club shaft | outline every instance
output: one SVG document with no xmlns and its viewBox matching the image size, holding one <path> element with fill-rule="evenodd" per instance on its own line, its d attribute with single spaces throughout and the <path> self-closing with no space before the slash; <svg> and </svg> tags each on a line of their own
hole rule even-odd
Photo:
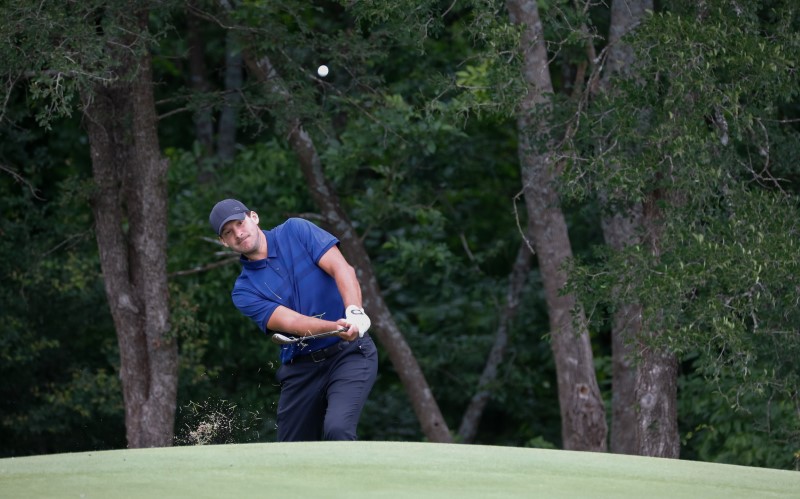
<svg viewBox="0 0 800 499">
<path fill-rule="evenodd" d="M 339 328 L 339 329 L 322 333 L 300 337 L 294 336 L 287 336 L 279 333 L 273 334 L 272 339 L 273 343 L 279 344 L 298 343 L 303 341 L 333 336 L 345 331 L 347 331 L 347 328 Z"/>
</svg>

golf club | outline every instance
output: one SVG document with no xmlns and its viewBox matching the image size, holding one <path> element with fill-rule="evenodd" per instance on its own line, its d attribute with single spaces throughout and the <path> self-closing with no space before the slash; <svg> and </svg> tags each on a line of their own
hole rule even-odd
<svg viewBox="0 0 800 499">
<path fill-rule="evenodd" d="M 307 336 L 288 336 L 278 333 L 273 334 L 271 338 L 272 342 L 280 345 L 284 344 L 299 343 L 304 341 L 332 336 L 336 335 L 349 329 L 343 327 L 336 330 L 326 332 Z"/>
</svg>

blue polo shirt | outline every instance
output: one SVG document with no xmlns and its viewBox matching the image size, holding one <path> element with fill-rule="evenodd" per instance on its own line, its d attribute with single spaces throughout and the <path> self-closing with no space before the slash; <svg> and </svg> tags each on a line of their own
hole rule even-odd
<svg viewBox="0 0 800 499">
<path fill-rule="evenodd" d="M 277 307 L 282 305 L 303 315 L 316 317 L 326 320 L 335 321 L 345 316 L 345 306 L 334 279 L 318 266 L 319 259 L 332 247 L 338 243 L 338 239 L 312 223 L 299 218 L 292 218 L 265 233 L 268 247 L 268 256 L 265 260 L 251 261 L 241 256 L 242 270 L 233 287 L 232 298 L 236 307 L 266 333 L 267 323 Z M 303 355 L 339 342 L 339 337 L 334 337 L 306 341 L 304 347 L 294 344 L 281 346 L 280 360 L 285 364 L 296 355 Z"/>
</svg>

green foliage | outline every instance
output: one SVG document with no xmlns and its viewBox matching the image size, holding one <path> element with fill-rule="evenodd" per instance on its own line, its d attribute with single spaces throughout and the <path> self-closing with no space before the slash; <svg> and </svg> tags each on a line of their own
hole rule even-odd
<svg viewBox="0 0 800 499">
<path fill-rule="evenodd" d="M 768 385 L 757 391 L 742 390 L 731 373 L 721 377 L 717 375 L 715 383 L 711 383 L 699 373 L 682 375 L 679 386 L 680 395 L 679 416 L 682 429 L 682 458 L 747 466 L 758 466 L 783 469 L 792 469 L 796 461 L 794 454 L 797 450 L 796 439 L 799 431 L 796 408 Z"/>
<path fill-rule="evenodd" d="M 612 101 L 598 100 L 595 113 L 588 116 L 592 131 L 580 144 L 582 151 L 597 147 L 597 138 L 611 135 L 618 141 L 613 149 L 594 156 L 589 165 L 576 170 L 575 180 L 590 180 L 595 187 L 605 190 L 615 201 L 617 193 L 629 201 L 643 200 L 649 191 L 661 187 L 696 190 L 698 184 L 710 187 L 719 185 L 722 166 L 735 177 L 770 183 L 773 174 L 789 167 L 783 163 L 792 156 L 769 157 L 770 143 L 795 133 L 791 127 L 780 125 L 779 106 L 798 96 L 798 77 L 794 66 L 800 46 L 796 28 L 797 18 L 784 12 L 779 23 L 795 23 L 795 28 L 785 31 L 772 24 L 709 5 L 705 17 L 681 16 L 669 11 L 656 16 L 640 27 L 635 38 L 638 62 L 635 76 L 625 81 L 614 81 L 621 91 Z M 663 174 L 679 170 L 680 176 Z"/>
<path fill-rule="evenodd" d="M 433 112 L 448 116 L 456 123 L 464 123 L 471 117 L 493 121 L 513 118 L 525 89 L 525 84 L 521 77 L 521 60 L 518 48 L 522 26 L 510 24 L 505 8 L 494 1 L 474 1 L 475 7 L 461 14 L 463 18 L 452 27 L 453 35 L 469 40 L 470 50 L 465 52 L 458 66 L 452 71 L 453 75 L 438 81 L 438 95 L 427 104 Z"/>
<path fill-rule="evenodd" d="M 198 319 L 199 305 L 191 293 L 196 290 L 192 288 L 184 289 L 173 282 L 170 286 L 170 318 L 171 324 L 169 335 L 178 341 L 180 352 L 180 360 L 179 379 L 183 385 L 194 386 L 208 381 L 207 376 L 212 376 L 218 374 L 216 366 L 206 367 L 203 363 L 204 357 L 208 350 L 208 338 L 209 328 L 207 324 Z"/>
<path fill-rule="evenodd" d="M 340 1 L 342 5 L 347 7 L 348 14 L 353 16 L 358 26 L 367 31 L 384 31 L 401 44 L 416 47 L 421 53 L 425 53 L 424 44 L 429 37 L 434 37 L 442 32 L 444 25 L 440 2 L 433 0 L 369 0 L 361 2 Z"/>
<path fill-rule="evenodd" d="M 195 2 L 207 48 L 209 73 L 219 89 L 227 25 L 245 47 L 270 58 L 293 100 L 269 93 L 248 76 L 242 90 L 237 158 L 224 165 L 194 144 L 189 111 L 208 105 L 217 110 L 226 102 L 222 92 L 189 93 L 183 4 L 154 1 L 149 32 L 129 34 L 133 50 L 151 49 L 160 113 L 171 112 L 158 126 L 170 167 L 169 261 L 172 331 L 181 348 L 177 443 L 274 440 L 276 348 L 231 304 L 230 289 L 239 271 L 236 257 L 219 244 L 206 223 L 210 207 L 222 197 L 237 197 L 259 213 L 264 229 L 295 215 L 314 217 L 314 207 L 282 127 L 296 117 L 312 136 L 328 178 L 369 252 L 385 299 L 423 369 L 450 428 L 455 430 L 476 386 L 505 303 L 508 274 L 521 242 L 515 204 L 520 188 L 515 115 L 524 90 L 518 48 L 522 26 L 510 24 L 504 1 L 445 2 L 377 0 L 360 2 L 247 1 L 224 13 L 217 2 Z M 666 346 L 692 358 L 681 384 L 681 424 L 686 458 L 787 468 L 798 448 L 796 420 L 800 318 L 797 314 L 797 158 L 798 22 L 790 1 L 753 2 L 733 9 L 726 2 L 667 2 L 631 37 L 640 57 L 633 78 L 613 82 L 620 92 L 581 100 L 573 81 L 589 44 L 602 51 L 608 7 L 555 0 L 540 3 L 554 84 L 554 136 L 574 129 L 565 142 L 567 214 L 575 255 L 571 281 L 598 325 L 592 337 L 601 389 L 610 389 L 606 313 L 632 297 L 646 304 L 648 325 L 666 330 Z M 131 14 L 129 1 L 35 4 L 15 1 L 1 6 L 0 47 L 4 52 L 0 158 L 0 300 L 0 373 L 9 381 L 0 392 L 0 452 L 4 455 L 124 446 L 123 414 L 117 376 L 117 353 L 92 236 L 90 160 L 86 137 L 73 113 L 80 91 L 91 84 L 123 77 L 104 49 L 109 37 L 125 38 L 116 22 Z M 502 364 L 477 438 L 480 443 L 552 448 L 561 442 L 554 362 L 546 338 L 549 326 L 537 270 L 532 270 L 510 329 L 506 361 Z M 683 194 L 658 203 L 664 222 L 660 260 L 641 245 L 617 254 L 600 247 L 596 193 L 608 194 L 607 210 L 630 206 L 663 191 Z M 380 351 L 380 375 L 361 420 L 362 440 L 421 440 L 418 423 L 385 351 Z M 225 423 L 229 431 L 210 439 L 199 429 Z M 326 78 L 316 77 L 315 68 L 325 62 L 332 70 Z"/>
<path fill-rule="evenodd" d="M 0 25 L 0 50 L 4 55 L 0 70 L 6 77 L 0 93 L 3 108 L 15 86 L 23 82 L 27 86 L 29 103 L 39 125 L 49 129 L 53 120 L 71 115 L 76 106 L 80 94 L 93 84 L 102 84 L 131 76 L 126 72 L 136 68 L 120 68 L 118 59 L 107 48 L 107 42 L 124 45 L 133 54 L 141 54 L 153 40 L 147 31 L 132 30 L 129 26 L 136 26 L 138 12 L 127 1 L 104 0 L 34 3 L 16 0 L 2 3 L 0 14 L 4 20 Z M 169 10 L 171 2 L 153 2 L 150 8 Z"/>
<path fill-rule="evenodd" d="M 778 178 L 797 169 L 791 159 L 797 154 L 798 130 L 781 115 L 781 106 L 796 99 L 799 81 L 795 66 L 800 54 L 797 18 L 784 2 L 753 2 L 738 10 L 716 1 L 702 4 L 673 2 L 664 13 L 652 16 L 629 40 L 637 50 L 635 73 L 628 79 L 614 81 L 617 91 L 596 100 L 584 119 L 592 126 L 584 126 L 572 146 L 577 153 L 568 173 L 568 192 L 579 198 L 604 192 L 609 212 L 643 203 L 650 225 L 644 225 L 641 237 L 657 237 L 657 252 L 644 241 L 619 252 L 600 250 L 600 264 L 573 267 L 572 288 L 580 293 L 588 310 L 614 306 L 634 301 L 643 304 L 645 328 L 660 333 L 661 346 L 680 354 L 703 352 L 696 366 L 717 383 L 733 378 L 742 411 L 755 410 L 766 396 L 782 410 L 797 404 L 800 378 L 795 360 L 800 352 L 800 316 L 795 313 L 798 265 L 798 199 L 792 193 L 795 187 Z M 746 455 L 739 463 L 767 466 L 776 464 L 764 455 Z M 772 155 L 772 143 L 781 144 L 782 155 Z M 743 433 L 742 439 L 762 437 Z M 797 433 L 788 437 L 797 446 Z"/>
<path fill-rule="evenodd" d="M 3 305 L 0 326 L 0 373 L 6 381 L 0 391 L 0 453 L 4 456 L 98 448 L 114 448 L 124 445 L 124 427 L 122 423 L 122 397 L 117 372 L 116 342 L 103 290 L 87 201 L 89 190 L 86 174 L 79 166 L 85 157 L 73 122 L 55 121 L 61 134 L 47 141 L 30 121 L 18 122 L 16 128 L 6 129 L 15 140 L 4 141 L 0 147 L 0 165 L 25 165 L 18 172 L 25 183 L 16 183 L 11 175 L 0 175 L 0 256 L 0 301 Z M 14 116 L 18 108 L 13 107 L 9 109 Z"/>
</svg>

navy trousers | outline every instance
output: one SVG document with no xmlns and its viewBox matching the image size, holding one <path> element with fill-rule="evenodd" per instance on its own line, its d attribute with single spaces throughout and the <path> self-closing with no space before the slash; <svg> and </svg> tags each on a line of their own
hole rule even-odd
<svg viewBox="0 0 800 499">
<path fill-rule="evenodd" d="M 341 342 L 341 351 L 318 362 L 302 361 L 281 365 L 276 374 L 281 389 L 277 415 L 278 441 L 357 440 L 357 427 L 361 412 L 377 377 L 378 357 L 376 347 L 369 335 L 350 342 Z"/>
</svg>

